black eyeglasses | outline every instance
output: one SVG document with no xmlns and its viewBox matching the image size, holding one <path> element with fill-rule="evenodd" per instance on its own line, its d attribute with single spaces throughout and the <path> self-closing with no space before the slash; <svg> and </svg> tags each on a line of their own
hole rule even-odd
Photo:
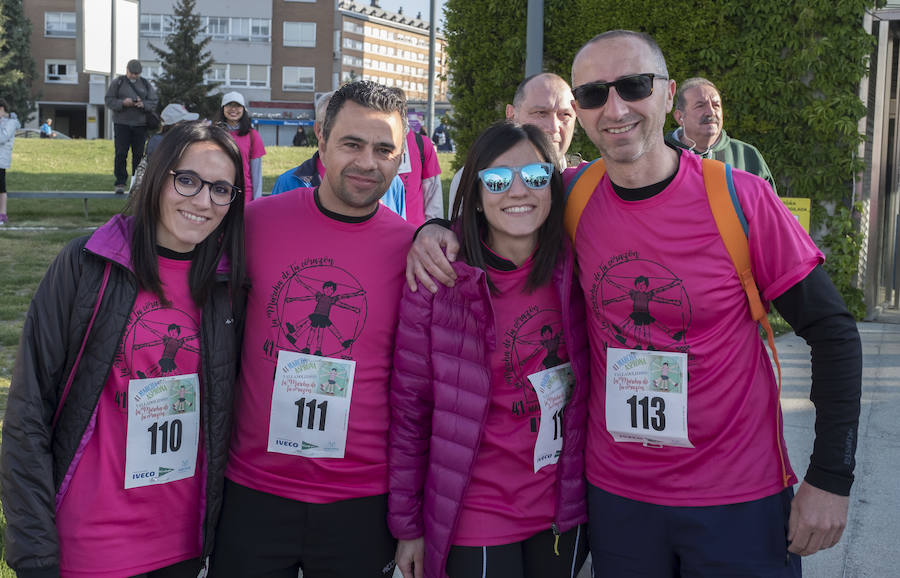
<svg viewBox="0 0 900 578">
<path fill-rule="evenodd" d="M 169 172 L 173 177 L 175 191 L 179 194 L 186 197 L 192 197 L 198 194 L 202 189 L 204 185 L 208 186 L 211 200 L 215 204 L 221 206 L 227 206 L 235 199 L 237 194 L 242 189 L 226 181 L 220 181 L 212 182 L 204 180 L 196 172 L 189 170 L 173 170 Z"/>
<path fill-rule="evenodd" d="M 653 80 L 668 80 L 667 76 L 651 73 L 642 73 L 623 77 L 611 82 L 593 82 L 580 85 L 573 90 L 573 94 L 580 108 L 587 109 L 592 109 L 604 106 L 607 102 L 610 88 L 615 87 L 618 94 L 623 100 L 631 102 L 641 100 L 651 95 L 653 91 Z"/>
</svg>

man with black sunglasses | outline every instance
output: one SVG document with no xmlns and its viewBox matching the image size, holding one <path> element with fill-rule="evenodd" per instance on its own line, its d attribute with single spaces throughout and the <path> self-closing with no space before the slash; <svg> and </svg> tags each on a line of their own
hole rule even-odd
<svg viewBox="0 0 900 578">
<path fill-rule="evenodd" d="M 836 545 L 846 524 L 860 408 L 862 357 L 857 325 L 822 267 L 823 255 L 763 179 L 739 170 L 733 171 L 734 188 L 749 225 L 748 243 L 753 273 L 762 295 L 811 346 L 813 380 L 810 397 L 816 407 L 816 438 L 808 470 L 794 496 L 792 486 L 797 480 L 787 460 L 776 381 L 741 285 L 711 213 L 698 156 L 665 142 L 663 128 L 676 91 L 656 41 L 643 33 L 615 29 L 597 36 L 584 45 L 573 61 L 574 106 L 581 126 L 600 152 L 607 168 L 581 213 L 574 240 L 580 282 L 587 305 L 591 356 L 591 391 L 586 462 L 594 573 L 604 576 L 801 576 L 800 557 Z M 459 246 L 447 230 L 431 225 L 421 230 L 408 258 L 407 280 L 436 290 L 433 279 L 452 286 L 454 278 L 446 260 L 454 260 Z M 651 387 L 663 369 L 676 386 L 664 391 Z M 564 174 L 571 182 L 577 169 Z"/>
<path fill-rule="evenodd" d="M 758 149 L 752 145 L 729 136 L 723 127 L 723 108 L 721 96 L 716 86 L 710 81 L 701 77 L 694 77 L 680 83 L 676 92 L 673 117 L 680 126 L 666 135 L 666 141 L 679 147 L 687 149 L 704 158 L 714 158 L 767 180 L 776 192 L 775 181 L 767 164 Z"/>
</svg>

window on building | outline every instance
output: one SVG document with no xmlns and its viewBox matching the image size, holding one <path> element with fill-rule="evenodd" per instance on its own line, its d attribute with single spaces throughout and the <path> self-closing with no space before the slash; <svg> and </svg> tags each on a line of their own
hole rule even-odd
<svg viewBox="0 0 900 578">
<path fill-rule="evenodd" d="M 207 24 L 207 34 L 214 39 L 227 39 L 229 30 L 229 17 L 223 17 L 209 16 Z"/>
<path fill-rule="evenodd" d="M 45 60 L 45 83 L 77 84 L 78 80 L 77 69 L 75 60 Z"/>
<path fill-rule="evenodd" d="M 282 89 L 286 91 L 315 91 L 315 67 L 304 67 L 284 66 L 282 69 Z"/>
<path fill-rule="evenodd" d="M 285 21 L 283 24 L 283 46 L 312 47 L 316 47 L 316 23 L 308 22 L 291 22 Z"/>
<path fill-rule="evenodd" d="M 357 23 L 350 21 L 345 21 L 343 27 L 344 31 L 362 35 L 364 32 L 364 27 Z"/>
<path fill-rule="evenodd" d="M 230 30 L 229 39 L 233 41 L 245 41 L 249 42 L 250 40 L 251 18 L 230 18 Z"/>
<path fill-rule="evenodd" d="M 141 61 L 142 69 L 142 77 L 152 80 L 158 78 L 163 72 L 159 61 Z"/>
<path fill-rule="evenodd" d="M 174 19 L 168 15 L 162 14 L 151 14 L 141 14 L 140 19 L 140 35 L 148 37 L 164 37 L 174 32 Z"/>
<path fill-rule="evenodd" d="M 242 64 L 232 64 L 229 66 L 228 83 L 232 86 L 249 86 L 249 76 L 248 65 Z"/>
<path fill-rule="evenodd" d="M 75 12 L 45 12 L 45 18 L 44 35 L 47 37 L 72 38 L 76 38 L 76 16 Z"/>
<path fill-rule="evenodd" d="M 252 87 L 269 87 L 269 67 L 265 65 L 249 65 L 249 85 Z"/>
<path fill-rule="evenodd" d="M 271 34 L 271 21 L 267 19 L 255 19 L 251 19 L 251 40 L 257 42 L 270 42 Z"/>
<path fill-rule="evenodd" d="M 228 78 L 227 71 L 227 65 L 225 64 L 214 63 L 206 73 L 205 76 L 206 83 L 215 82 L 227 83 Z"/>
</svg>

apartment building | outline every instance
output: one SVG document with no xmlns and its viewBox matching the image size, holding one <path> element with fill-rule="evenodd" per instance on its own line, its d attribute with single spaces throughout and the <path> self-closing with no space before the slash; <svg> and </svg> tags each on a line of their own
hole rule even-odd
<svg viewBox="0 0 900 578">
<path fill-rule="evenodd" d="M 412 110 L 424 110 L 427 103 L 429 24 L 420 17 L 382 10 L 374 0 L 366 4 L 341 0 L 267 0 L 256 3 L 233 0 L 196 0 L 196 11 L 211 42 L 207 45 L 215 62 L 206 79 L 220 83 L 219 92 L 236 90 L 244 94 L 266 144 L 288 144 L 298 124 L 312 123 L 315 97 L 352 79 L 368 79 L 405 89 Z M 33 90 L 38 96 L 36 118 L 54 117 L 56 129 L 76 137 L 105 136 L 102 97 L 107 77 L 81 73 L 76 58 L 79 32 L 76 25 L 77 0 L 29 0 L 24 7 L 32 25 L 32 50 L 40 73 Z M 140 1 L 139 54 L 145 77 L 152 79 L 161 72 L 159 61 L 151 46 L 164 47 L 164 38 L 173 30 L 173 0 L 144 0 Z M 445 39 L 439 33 L 436 40 L 435 97 L 438 114 L 449 108 Z"/>
</svg>

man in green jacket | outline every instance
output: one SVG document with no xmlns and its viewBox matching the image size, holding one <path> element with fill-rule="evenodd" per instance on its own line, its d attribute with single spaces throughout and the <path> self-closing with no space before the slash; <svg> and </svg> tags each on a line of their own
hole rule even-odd
<svg viewBox="0 0 900 578">
<path fill-rule="evenodd" d="M 688 149 L 705 158 L 712 158 L 728 163 L 737 168 L 754 174 L 768 181 L 777 194 L 775 183 L 770 170 L 758 149 L 748 143 L 729 137 L 723 128 L 723 113 L 720 93 L 712 82 L 704 78 L 696 77 L 687 80 L 680 84 L 676 94 L 673 116 L 680 127 L 666 135 L 666 141 L 676 146 Z"/>
</svg>

